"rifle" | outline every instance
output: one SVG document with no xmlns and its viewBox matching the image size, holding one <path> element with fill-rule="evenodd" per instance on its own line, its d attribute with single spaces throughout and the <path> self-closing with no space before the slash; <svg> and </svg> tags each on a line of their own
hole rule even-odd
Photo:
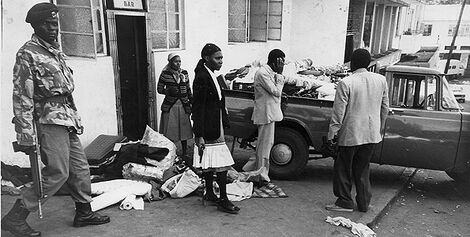
<svg viewBox="0 0 470 237">
<path fill-rule="evenodd" d="M 45 197 L 45 196 L 42 184 L 42 176 L 41 172 L 40 165 L 41 156 L 40 147 L 37 137 L 37 132 L 35 122 L 33 122 L 33 128 L 35 132 L 36 136 L 35 137 L 35 147 L 34 151 L 30 151 L 28 155 L 29 155 L 30 165 L 31 163 L 31 168 L 33 183 L 33 187 L 35 191 L 38 196 L 38 214 L 40 219 L 44 218 L 43 217 L 42 212 L 41 199 Z M 23 152 L 20 148 L 20 146 L 17 141 L 16 141 L 12 143 L 14 152 Z"/>
</svg>

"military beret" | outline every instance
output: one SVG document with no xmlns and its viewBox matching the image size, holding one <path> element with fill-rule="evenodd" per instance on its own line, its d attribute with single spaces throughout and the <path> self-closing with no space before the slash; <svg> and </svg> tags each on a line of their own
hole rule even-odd
<svg viewBox="0 0 470 237">
<path fill-rule="evenodd" d="M 57 17 L 57 12 L 59 11 L 58 7 L 54 4 L 46 2 L 42 2 L 44 3 L 39 3 L 33 6 L 28 12 L 25 21 L 28 23 L 36 23 L 41 22 L 45 20 L 50 17 L 55 18 Z"/>
</svg>

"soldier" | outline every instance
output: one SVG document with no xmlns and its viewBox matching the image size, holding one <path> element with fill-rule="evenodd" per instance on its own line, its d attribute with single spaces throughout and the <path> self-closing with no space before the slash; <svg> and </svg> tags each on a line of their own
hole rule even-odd
<svg viewBox="0 0 470 237">
<path fill-rule="evenodd" d="M 31 24 L 34 31 L 31 40 L 25 43 L 18 51 L 14 68 L 13 83 L 13 105 L 15 129 L 20 150 L 28 154 L 35 149 L 36 141 L 40 144 L 42 162 L 46 165 L 42 170 L 44 195 L 46 196 L 40 201 L 45 202 L 57 192 L 64 184 L 68 186 L 76 207 L 76 213 L 72 226 L 79 227 L 90 225 L 98 225 L 110 222 L 110 218 L 91 211 L 91 186 L 89 166 L 81 144 L 77 135 L 82 134 L 83 128 L 72 97 L 74 87 L 72 71 L 66 64 L 63 53 L 59 50 L 58 39 L 58 9 L 56 5 L 49 3 L 40 3 L 33 6 L 27 13 L 26 22 Z M 33 229 L 27 224 L 26 219 L 29 213 L 38 210 L 38 197 L 33 188 L 26 187 L 22 191 L 22 199 L 18 199 L 11 210 L 1 221 L 1 228 L 10 232 L 17 236 L 41 236 L 40 232 Z"/>
</svg>

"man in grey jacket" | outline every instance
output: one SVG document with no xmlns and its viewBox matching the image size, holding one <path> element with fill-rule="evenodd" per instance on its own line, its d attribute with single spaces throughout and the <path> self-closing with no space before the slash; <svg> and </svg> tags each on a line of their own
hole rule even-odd
<svg viewBox="0 0 470 237">
<path fill-rule="evenodd" d="M 357 209 L 362 212 L 367 212 L 371 197 L 369 174 L 369 164 L 375 149 L 376 144 L 382 141 L 383 133 L 386 117 L 388 113 L 388 89 L 386 80 L 384 76 L 366 70 L 370 63 L 371 57 L 368 51 L 364 49 L 358 49 L 353 52 L 351 59 L 351 65 L 352 75 L 343 79 L 337 86 L 331 121 L 328 136 L 330 142 L 336 138 L 339 146 L 338 155 L 334 163 L 334 175 L 333 186 L 334 194 L 337 198 L 336 203 L 326 206 L 326 210 L 352 212 L 354 205 L 351 195 L 352 181 L 354 180 L 356 187 L 356 197 Z"/>
<path fill-rule="evenodd" d="M 242 169 L 245 171 L 260 171 L 260 185 L 265 185 L 270 182 L 269 174 L 269 164 L 270 152 L 274 144 L 275 122 L 282 121 L 283 117 L 281 109 L 281 102 L 282 90 L 285 84 L 295 84 L 299 86 L 304 86 L 304 82 L 292 77 L 282 75 L 285 62 L 285 55 L 283 51 L 279 49 L 274 49 L 269 53 L 267 64 L 262 66 L 256 73 L 254 77 L 254 108 L 252 116 L 253 123 L 258 127 L 258 140 L 256 150 L 256 157 L 251 157 Z"/>
</svg>

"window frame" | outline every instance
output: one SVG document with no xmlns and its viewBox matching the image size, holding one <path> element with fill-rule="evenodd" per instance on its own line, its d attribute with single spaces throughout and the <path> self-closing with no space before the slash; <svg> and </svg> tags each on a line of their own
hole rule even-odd
<svg viewBox="0 0 470 237">
<path fill-rule="evenodd" d="M 390 94 L 391 95 L 390 102 L 390 107 L 397 108 L 402 108 L 419 110 L 436 111 L 438 106 L 437 99 L 440 95 L 439 90 L 439 80 L 436 80 L 436 95 L 434 99 L 434 103 L 432 106 L 428 106 L 429 86 L 428 76 L 422 75 L 417 75 L 398 73 L 393 73 L 392 78 Z M 424 94 L 423 101 L 420 100 L 420 95 L 424 82 Z M 411 82 L 412 90 L 410 93 L 410 82 Z M 423 102 L 424 102 L 422 106 L 418 106 Z M 408 105 L 408 102 L 411 102 L 411 105 Z"/>
<path fill-rule="evenodd" d="M 230 29 L 241 29 L 239 28 L 234 28 L 228 25 L 228 43 L 233 44 L 242 43 L 259 42 L 278 41 L 282 41 L 282 35 L 283 29 L 282 22 L 284 14 L 284 0 L 263 0 L 266 4 L 266 12 L 265 17 L 266 27 L 264 30 L 264 39 L 257 40 L 251 39 L 251 34 L 252 30 L 251 21 L 252 13 L 251 9 L 253 0 L 246 0 L 245 18 L 246 17 L 244 29 L 245 29 L 245 36 L 243 41 L 235 40 L 230 38 Z M 280 3 L 280 10 L 279 8 L 280 15 L 273 14 L 270 10 L 270 6 L 273 2 Z M 269 23 L 271 18 L 269 17 L 280 17 L 281 20 L 279 24 L 279 28 L 270 27 Z M 279 30 L 279 38 L 273 38 L 269 35 L 270 30 Z M 230 17 L 234 15 L 229 10 L 227 14 L 229 19 L 228 24 L 230 24 Z M 230 0 L 228 2 L 230 5 Z"/>
<path fill-rule="evenodd" d="M 470 24 L 461 24 L 459 28 L 458 37 L 466 37 L 470 36 Z M 448 29 L 448 35 L 449 37 L 453 36 L 456 28 L 456 25 L 454 24 L 449 24 Z"/>
<path fill-rule="evenodd" d="M 152 51 L 159 52 L 171 51 L 178 50 L 182 50 L 185 48 L 184 25 L 184 0 L 178 0 L 178 11 L 172 12 L 170 14 L 169 7 L 169 0 L 159 0 L 165 2 L 165 7 L 164 12 L 165 14 L 166 28 L 163 32 L 162 30 L 155 30 L 151 26 L 150 32 L 152 44 Z M 156 47 L 153 43 L 153 38 L 154 33 L 162 33 L 165 32 L 166 34 L 166 48 Z M 179 33 L 179 46 L 174 48 L 170 47 L 170 33 Z M 179 30 L 170 30 L 170 15 L 179 15 L 178 16 L 178 26 Z M 159 9 L 149 9 L 149 12 L 156 14 L 163 11 L 159 11 Z"/>
<path fill-rule="evenodd" d="M 432 31 L 433 25 L 431 24 L 424 24 L 423 27 L 423 36 L 430 36 L 432 35 Z"/>
<path fill-rule="evenodd" d="M 236 16 L 236 14 L 231 13 L 230 10 L 230 4 L 231 0 L 228 0 L 229 7 L 228 10 L 228 42 L 231 43 L 245 43 L 249 41 L 248 36 L 249 26 L 248 28 L 249 22 L 250 4 L 250 0 L 242 0 L 245 1 L 245 9 L 244 13 L 245 17 L 245 23 L 243 27 L 244 28 L 239 28 L 231 27 L 230 24 L 230 17 L 232 16 Z M 242 41 L 236 40 L 230 38 L 230 31 L 233 30 L 240 30 L 243 29 L 245 34 L 244 33 L 244 37 Z"/>
<path fill-rule="evenodd" d="M 53 3 L 57 5 L 59 9 L 62 8 L 77 9 L 81 8 L 90 10 L 91 19 L 91 23 L 92 33 L 75 32 L 69 31 L 65 31 L 61 29 L 62 27 L 60 19 L 60 9 L 59 12 L 59 31 L 58 42 L 60 46 L 61 51 L 68 56 L 71 57 L 96 58 L 102 56 L 108 56 L 107 37 L 105 27 L 104 11 L 103 0 L 88 0 L 90 6 L 70 5 L 66 5 L 58 3 L 59 0 L 53 0 Z M 62 41 L 63 35 L 61 34 L 91 36 L 93 39 L 93 52 L 90 52 L 90 54 L 82 55 L 69 54 L 69 53 L 64 51 L 64 47 Z M 98 44 L 97 34 L 101 35 L 102 42 L 103 52 L 98 52 L 97 48 Z M 96 10 L 100 10 L 100 15 L 99 20 L 96 14 Z M 94 6 L 94 1 L 98 2 L 98 6 Z M 99 24 L 100 27 L 98 27 L 98 22 Z M 101 28 L 101 30 L 98 29 Z"/>
<path fill-rule="evenodd" d="M 106 28 L 104 8 L 103 1 L 101 0 L 97 0 L 98 4 L 100 5 L 96 8 L 93 4 L 93 0 L 91 0 L 92 4 L 91 6 L 92 10 L 92 18 L 96 18 L 93 22 L 94 28 L 95 26 L 96 24 L 96 30 L 94 29 L 94 30 L 95 52 L 97 56 L 108 56 L 108 44 L 106 34 Z M 103 43 L 102 41 L 103 52 L 97 52 L 97 41 L 96 34 L 101 34 L 102 39 Z M 100 14 L 99 21 L 97 15 L 95 15 L 95 11 L 99 10 Z M 100 26 L 101 30 L 100 31 L 98 26 Z"/>
</svg>

